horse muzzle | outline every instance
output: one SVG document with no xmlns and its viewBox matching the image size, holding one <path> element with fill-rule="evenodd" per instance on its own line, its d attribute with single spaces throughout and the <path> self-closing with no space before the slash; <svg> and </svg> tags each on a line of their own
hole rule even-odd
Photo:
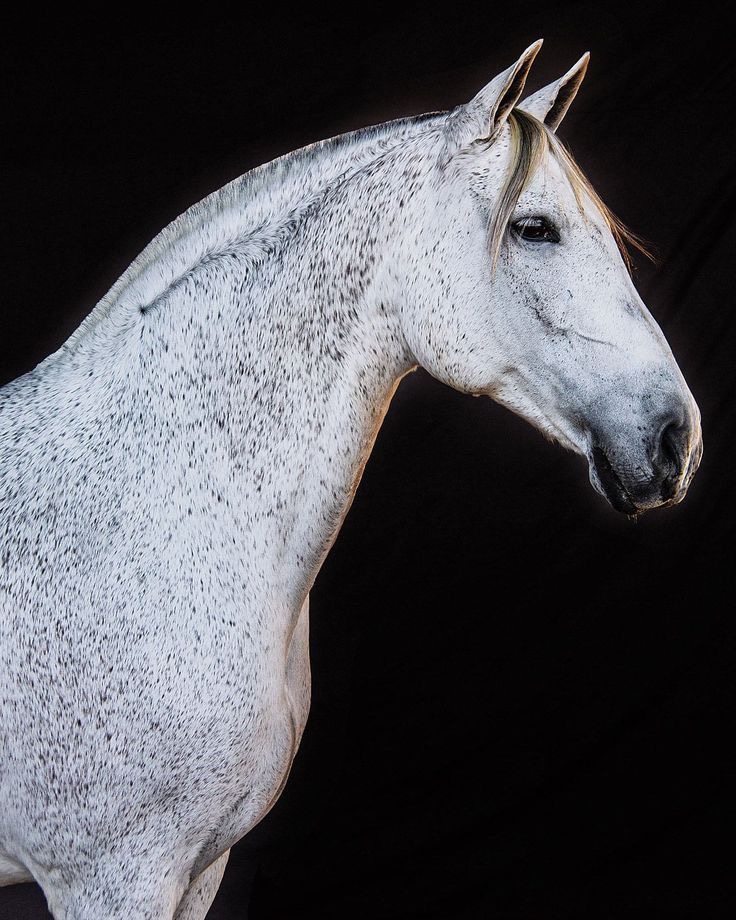
<svg viewBox="0 0 736 920">
<path fill-rule="evenodd" d="M 697 409 L 692 415 L 679 412 L 667 413 L 650 426 L 636 426 L 635 438 L 623 436 L 613 437 L 591 432 L 588 460 L 591 483 L 608 501 L 615 510 L 630 516 L 635 516 L 652 509 L 677 504 L 683 499 L 702 458 L 702 437 Z"/>
</svg>

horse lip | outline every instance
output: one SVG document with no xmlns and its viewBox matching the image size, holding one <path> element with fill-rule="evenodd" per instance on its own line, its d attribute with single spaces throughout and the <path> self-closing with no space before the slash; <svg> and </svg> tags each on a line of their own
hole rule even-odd
<svg viewBox="0 0 736 920">
<path fill-rule="evenodd" d="M 695 446 L 691 451 L 686 471 L 683 477 L 683 483 L 686 488 L 690 483 L 698 470 L 702 460 L 703 454 L 703 445 L 702 434 L 699 434 Z"/>
<path fill-rule="evenodd" d="M 638 513 L 638 509 L 633 499 L 617 474 L 604 451 L 597 443 L 592 446 L 592 460 L 600 484 L 606 498 L 614 509 L 628 515 L 634 515 Z"/>
</svg>

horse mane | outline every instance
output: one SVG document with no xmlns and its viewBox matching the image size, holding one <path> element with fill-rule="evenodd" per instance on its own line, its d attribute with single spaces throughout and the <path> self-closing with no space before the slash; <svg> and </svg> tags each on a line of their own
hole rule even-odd
<svg viewBox="0 0 736 920">
<path fill-rule="evenodd" d="M 433 112 L 384 122 L 316 142 L 293 151 L 246 172 L 195 203 L 160 231 L 134 260 L 74 332 L 47 361 L 74 350 L 114 309 L 118 323 L 125 327 L 157 304 L 168 292 L 204 264 L 236 252 L 252 265 L 271 253 L 291 234 L 328 188 L 348 178 L 385 151 L 439 124 L 448 113 Z M 582 210 L 583 193 L 587 194 L 606 220 L 628 264 L 627 244 L 649 255 L 642 243 L 605 205 L 566 148 L 544 124 L 522 110 L 514 109 L 509 116 L 512 150 L 507 176 L 488 224 L 488 248 L 494 266 L 517 200 L 545 153 L 551 153 L 561 163 Z"/>
<path fill-rule="evenodd" d="M 442 111 L 397 119 L 343 134 L 302 147 L 244 173 L 194 204 L 161 230 L 134 260 L 106 294 L 55 354 L 68 353 L 114 310 L 122 312 L 121 321 L 124 325 L 138 313 L 145 313 L 173 287 L 183 281 L 202 264 L 237 250 L 253 263 L 266 254 L 272 253 L 280 240 L 297 226 L 301 217 L 312 208 L 326 188 L 346 178 L 387 150 L 430 128 L 444 116 Z"/>
</svg>

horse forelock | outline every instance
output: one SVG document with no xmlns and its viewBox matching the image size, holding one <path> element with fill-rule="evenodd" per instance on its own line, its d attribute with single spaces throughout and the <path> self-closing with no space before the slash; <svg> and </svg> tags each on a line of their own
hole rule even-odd
<svg viewBox="0 0 736 920">
<path fill-rule="evenodd" d="M 642 240 L 630 230 L 604 202 L 570 152 L 551 129 L 526 111 L 516 108 L 510 113 L 508 123 L 510 130 L 510 157 L 503 184 L 489 218 L 487 230 L 488 248 L 494 267 L 509 223 L 521 195 L 546 155 L 552 155 L 561 167 L 572 188 L 580 211 L 584 213 L 584 201 L 586 197 L 591 201 L 612 233 L 628 267 L 630 268 L 629 247 L 650 256 Z"/>
</svg>

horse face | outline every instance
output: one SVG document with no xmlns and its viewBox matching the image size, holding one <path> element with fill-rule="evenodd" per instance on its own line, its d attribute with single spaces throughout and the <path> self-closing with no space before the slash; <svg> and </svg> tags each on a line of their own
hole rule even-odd
<svg viewBox="0 0 736 920">
<path fill-rule="evenodd" d="M 493 397 L 588 459 L 591 482 L 617 510 L 630 514 L 682 500 L 702 453 L 699 411 L 664 336 L 635 289 L 606 215 L 583 187 L 576 190 L 562 163 L 550 152 L 536 170 L 516 202 L 498 256 L 490 299 L 496 364 L 503 366 L 491 389 Z"/>
<path fill-rule="evenodd" d="M 699 411 L 662 333 L 635 290 L 614 235 L 618 225 L 553 135 L 583 76 L 588 56 L 560 80 L 519 105 L 521 116 L 514 109 L 538 43 L 467 105 L 448 115 L 447 138 L 435 185 L 435 206 L 440 226 L 425 273 L 422 321 L 411 329 L 418 361 L 437 377 L 461 390 L 489 395 L 588 460 L 591 482 L 617 510 L 631 514 L 682 500 L 702 453 Z"/>
</svg>

